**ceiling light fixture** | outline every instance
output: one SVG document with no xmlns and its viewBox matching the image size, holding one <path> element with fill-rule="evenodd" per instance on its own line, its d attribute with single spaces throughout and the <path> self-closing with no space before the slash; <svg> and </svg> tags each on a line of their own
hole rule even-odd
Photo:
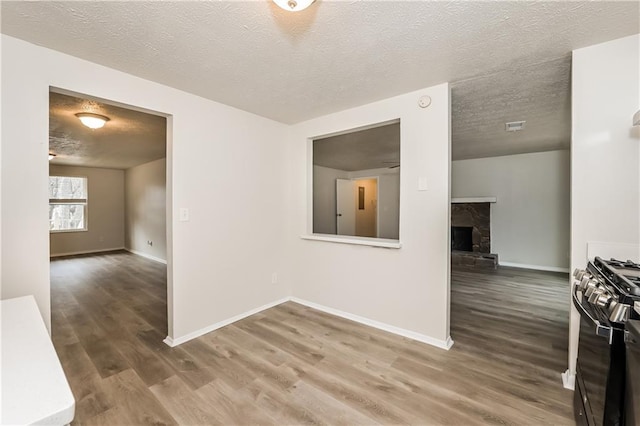
<svg viewBox="0 0 640 426">
<path fill-rule="evenodd" d="M 56 154 L 49 153 L 48 156 L 49 161 L 50 161 L 56 157 Z"/>
<path fill-rule="evenodd" d="M 106 122 L 111 120 L 107 117 L 102 115 L 90 113 L 76 113 L 75 116 L 79 118 L 82 123 L 87 127 L 94 129 L 102 128 Z"/>
<path fill-rule="evenodd" d="M 273 0 L 276 5 L 283 9 L 291 12 L 295 12 L 303 10 L 310 6 L 315 0 Z"/>
</svg>

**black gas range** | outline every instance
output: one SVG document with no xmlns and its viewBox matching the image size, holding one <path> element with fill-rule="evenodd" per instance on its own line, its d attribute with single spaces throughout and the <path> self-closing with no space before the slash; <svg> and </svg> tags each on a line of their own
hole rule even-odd
<svg viewBox="0 0 640 426">
<path fill-rule="evenodd" d="M 637 365 L 627 365 L 629 361 L 634 362 L 634 355 L 626 356 L 634 350 L 638 351 L 634 336 L 635 325 L 640 324 L 640 264 L 630 261 L 624 261 L 613 259 L 607 260 L 597 257 L 583 270 L 577 269 L 574 274 L 573 302 L 581 316 L 574 405 L 576 421 L 579 425 L 634 426 L 639 425 L 640 413 L 634 403 L 625 401 L 636 401 L 639 396 L 633 395 L 634 389 L 637 393 L 638 384 L 631 383 L 637 379 L 630 376 L 639 369 Z"/>
</svg>

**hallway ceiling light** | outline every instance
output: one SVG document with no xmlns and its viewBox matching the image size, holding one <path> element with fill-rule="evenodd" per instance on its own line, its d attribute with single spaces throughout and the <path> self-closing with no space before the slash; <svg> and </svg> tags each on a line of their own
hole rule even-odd
<svg viewBox="0 0 640 426">
<path fill-rule="evenodd" d="M 87 127 L 94 129 L 102 128 L 108 120 L 111 120 L 107 117 L 102 115 L 90 113 L 76 113 L 75 116 L 79 118 L 82 123 Z"/>
<path fill-rule="evenodd" d="M 288 11 L 295 12 L 303 10 L 310 6 L 315 0 L 273 0 L 276 5 L 283 9 Z"/>
<path fill-rule="evenodd" d="M 50 161 L 56 157 L 56 154 L 49 153 L 48 156 L 49 161 Z"/>
</svg>

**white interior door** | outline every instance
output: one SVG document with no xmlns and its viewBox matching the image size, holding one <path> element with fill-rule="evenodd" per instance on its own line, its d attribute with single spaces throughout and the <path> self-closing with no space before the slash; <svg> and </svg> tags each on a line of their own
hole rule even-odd
<svg viewBox="0 0 640 426">
<path fill-rule="evenodd" d="M 355 182 L 347 179 L 336 179 L 336 211 L 337 233 L 339 235 L 355 235 L 356 212 L 355 209 Z"/>
</svg>

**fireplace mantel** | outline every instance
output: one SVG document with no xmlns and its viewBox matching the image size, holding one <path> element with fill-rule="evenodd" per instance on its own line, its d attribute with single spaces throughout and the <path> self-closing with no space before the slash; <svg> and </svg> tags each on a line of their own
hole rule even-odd
<svg viewBox="0 0 640 426">
<path fill-rule="evenodd" d="M 462 198 L 451 198 L 451 203 L 496 203 L 497 201 L 497 197 L 466 197 Z"/>
</svg>

